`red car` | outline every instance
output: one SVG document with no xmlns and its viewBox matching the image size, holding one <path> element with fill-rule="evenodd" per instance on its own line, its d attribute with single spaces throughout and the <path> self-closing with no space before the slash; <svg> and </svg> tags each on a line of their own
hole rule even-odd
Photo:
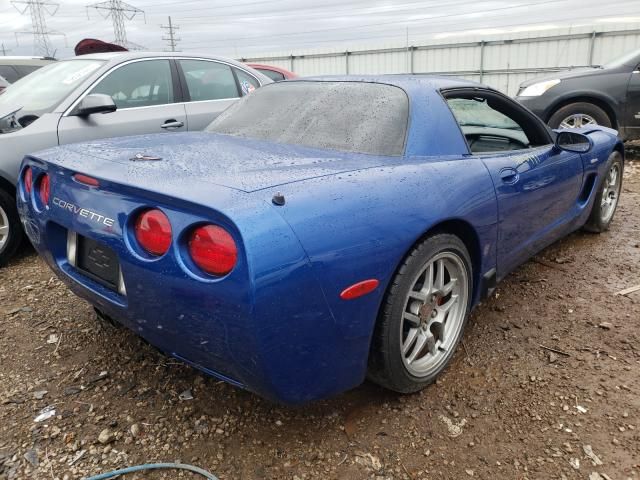
<svg viewBox="0 0 640 480">
<path fill-rule="evenodd" d="M 281 81 L 296 78 L 299 76 L 294 73 L 285 69 L 269 65 L 249 63 L 247 63 L 248 66 L 256 70 L 270 78 L 275 81 Z"/>
</svg>

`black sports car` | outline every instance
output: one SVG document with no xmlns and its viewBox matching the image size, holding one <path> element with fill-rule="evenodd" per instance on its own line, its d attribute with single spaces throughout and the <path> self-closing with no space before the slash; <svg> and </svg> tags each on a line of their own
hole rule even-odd
<svg viewBox="0 0 640 480">
<path fill-rule="evenodd" d="M 640 138 L 640 50 L 636 50 L 612 62 L 600 67 L 571 70 L 533 79 L 522 83 L 516 99 L 535 113 L 553 128 L 575 128 L 596 124 L 618 129 L 622 137 L 628 140 Z"/>
</svg>

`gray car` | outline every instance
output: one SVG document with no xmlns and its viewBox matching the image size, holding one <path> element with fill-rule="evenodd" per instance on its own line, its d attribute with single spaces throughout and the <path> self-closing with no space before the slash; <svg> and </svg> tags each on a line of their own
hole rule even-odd
<svg viewBox="0 0 640 480">
<path fill-rule="evenodd" d="M 241 63 L 219 57 L 178 53 L 119 52 L 85 55 L 53 63 L 36 71 L 7 88 L 0 97 L 0 265 L 14 253 L 23 237 L 15 206 L 15 188 L 20 163 L 25 154 L 56 145 L 102 138 L 160 132 L 201 131 L 219 114 L 240 97 L 265 84 L 272 82 L 269 78 Z"/>
<path fill-rule="evenodd" d="M 553 129 L 589 127 L 595 124 L 617 129 L 624 140 L 640 139 L 640 50 L 636 50 L 600 67 L 571 70 L 529 80 L 520 85 L 520 90 L 516 99 L 536 114 Z"/>
</svg>

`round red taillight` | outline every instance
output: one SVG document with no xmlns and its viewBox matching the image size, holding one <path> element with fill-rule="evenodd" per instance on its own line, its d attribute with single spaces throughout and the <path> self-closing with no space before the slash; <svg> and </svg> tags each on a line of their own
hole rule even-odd
<svg viewBox="0 0 640 480">
<path fill-rule="evenodd" d="M 33 173 L 31 168 L 27 167 L 24 171 L 23 176 L 24 187 L 27 194 L 30 194 L 32 190 L 33 180 Z"/>
<path fill-rule="evenodd" d="M 141 247 L 150 254 L 156 256 L 160 256 L 164 254 L 168 251 L 171 244 L 172 234 L 171 225 L 167 216 L 161 211 L 157 209 L 143 211 L 137 218 L 134 229 L 136 239 Z"/>
<path fill-rule="evenodd" d="M 237 262 L 237 248 L 234 240 L 230 234 L 220 226 L 210 225 L 207 225 L 196 228 L 191 234 L 188 243 L 189 253 L 194 263 L 206 273 L 216 276 L 222 276 L 227 274 L 233 269 Z"/>
<path fill-rule="evenodd" d="M 41 202 L 43 206 L 48 205 L 50 196 L 50 178 L 48 174 L 43 174 L 40 178 L 38 185 L 38 191 Z"/>
</svg>

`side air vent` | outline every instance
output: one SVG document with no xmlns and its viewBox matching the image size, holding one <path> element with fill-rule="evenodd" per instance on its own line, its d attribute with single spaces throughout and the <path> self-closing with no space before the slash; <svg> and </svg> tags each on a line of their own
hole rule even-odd
<svg viewBox="0 0 640 480">
<path fill-rule="evenodd" d="M 593 190 L 597 174 L 595 173 L 590 173 L 585 180 L 582 191 L 579 197 L 579 202 L 584 203 L 588 200 Z"/>
</svg>

